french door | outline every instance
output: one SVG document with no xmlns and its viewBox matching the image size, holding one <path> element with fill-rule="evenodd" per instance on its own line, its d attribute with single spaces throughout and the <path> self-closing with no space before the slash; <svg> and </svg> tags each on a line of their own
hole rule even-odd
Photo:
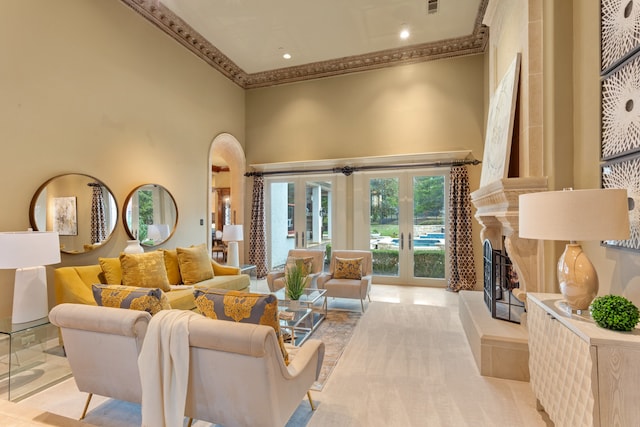
<svg viewBox="0 0 640 427">
<path fill-rule="evenodd" d="M 446 239 L 448 180 L 448 170 L 428 170 L 386 173 L 380 172 L 365 173 L 361 178 L 362 192 L 368 198 L 361 216 L 366 222 L 365 226 L 355 227 L 360 236 L 356 239 L 360 241 L 366 238 L 373 253 L 375 283 L 400 284 L 432 286 L 446 286 Z"/>
<path fill-rule="evenodd" d="M 274 178 L 267 178 L 266 183 L 267 195 L 266 200 L 267 224 L 269 260 L 269 269 L 285 265 L 288 251 L 295 248 L 322 249 L 332 242 L 334 194 L 334 178 L 329 176 L 304 177 Z"/>
</svg>

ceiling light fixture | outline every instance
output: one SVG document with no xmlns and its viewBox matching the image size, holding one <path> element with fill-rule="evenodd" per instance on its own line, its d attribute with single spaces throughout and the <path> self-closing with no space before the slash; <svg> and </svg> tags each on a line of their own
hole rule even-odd
<svg viewBox="0 0 640 427">
<path fill-rule="evenodd" d="M 405 40 L 409 38 L 410 36 L 410 32 L 409 30 L 405 28 L 406 29 L 402 29 L 400 33 L 400 38 L 403 40 Z"/>
<path fill-rule="evenodd" d="M 283 58 L 288 60 L 289 59 L 293 58 L 292 57 L 291 54 L 287 53 L 285 53 L 284 55 L 283 53 Z"/>
</svg>

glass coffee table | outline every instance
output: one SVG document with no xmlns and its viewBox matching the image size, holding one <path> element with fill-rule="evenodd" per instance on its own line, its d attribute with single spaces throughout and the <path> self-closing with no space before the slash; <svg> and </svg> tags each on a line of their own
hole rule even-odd
<svg viewBox="0 0 640 427">
<path fill-rule="evenodd" d="M 292 343 L 297 346 L 307 340 L 325 318 L 325 313 L 322 311 L 315 311 L 313 308 L 316 302 L 322 298 L 326 292 L 324 289 L 306 288 L 303 294 L 299 300 L 292 300 L 286 297 L 284 288 L 274 292 L 278 299 L 281 327 L 289 330 L 292 336 Z"/>
</svg>

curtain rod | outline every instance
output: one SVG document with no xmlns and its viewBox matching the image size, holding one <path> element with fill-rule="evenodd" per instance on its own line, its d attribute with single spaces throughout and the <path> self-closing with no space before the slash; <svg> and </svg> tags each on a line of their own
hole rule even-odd
<svg viewBox="0 0 640 427">
<path fill-rule="evenodd" d="M 248 172 L 244 174 L 246 177 L 274 175 L 295 175 L 306 174 L 329 173 L 341 173 L 347 176 L 351 176 L 354 172 L 370 170 L 403 169 L 433 167 L 446 167 L 464 165 L 477 165 L 481 163 L 478 159 L 466 159 L 464 160 L 440 161 L 428 163 L 412 164 L 388 165 L 354 166 L 347 166 L 331 168 L 319 169 L 288 170 L 256 172 Z"/>
</svg>

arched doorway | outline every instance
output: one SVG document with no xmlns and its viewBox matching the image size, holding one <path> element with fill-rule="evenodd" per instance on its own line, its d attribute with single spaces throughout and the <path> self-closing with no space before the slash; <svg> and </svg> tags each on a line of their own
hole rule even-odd
<svg viewBox="0 0 640 427">
<path fill-rule="evenodd" d="M 209 161 L 208 204 L 210 211 L 215 214 L 207 227 L 210 237 L 213 233 L 212 225 L 215 221 L 215 217 L 223 219 L 221 224 L 219 220 L 215 225 L 217 230 L 222 230 L 225 223 L 232 224 L 244 224 L 245 214 L 244 210 L 245 202 L 245 183 L 246 161 L 243 148 L 235 137 L 228 133 L 221 133 L 215 137 L 211 144 L 209 155 Z M 219 215 L 216 211 L 220 204 L 217 200 L 217 190 L 213 185 L 214 180 L 213 171 L 215 164 L 220 162 L 224 163 L 228 168 L 228 187 L 228 201 L 225 205 L 225 215 Z M 241 241 L 239 250 L 241 262 L 244 258 L 244 246 Z M 249 228 L 245 226 L 244 230 L 245 236 Z M 211 245 L 211 237 L 208 244 Z"/>
</svg>

